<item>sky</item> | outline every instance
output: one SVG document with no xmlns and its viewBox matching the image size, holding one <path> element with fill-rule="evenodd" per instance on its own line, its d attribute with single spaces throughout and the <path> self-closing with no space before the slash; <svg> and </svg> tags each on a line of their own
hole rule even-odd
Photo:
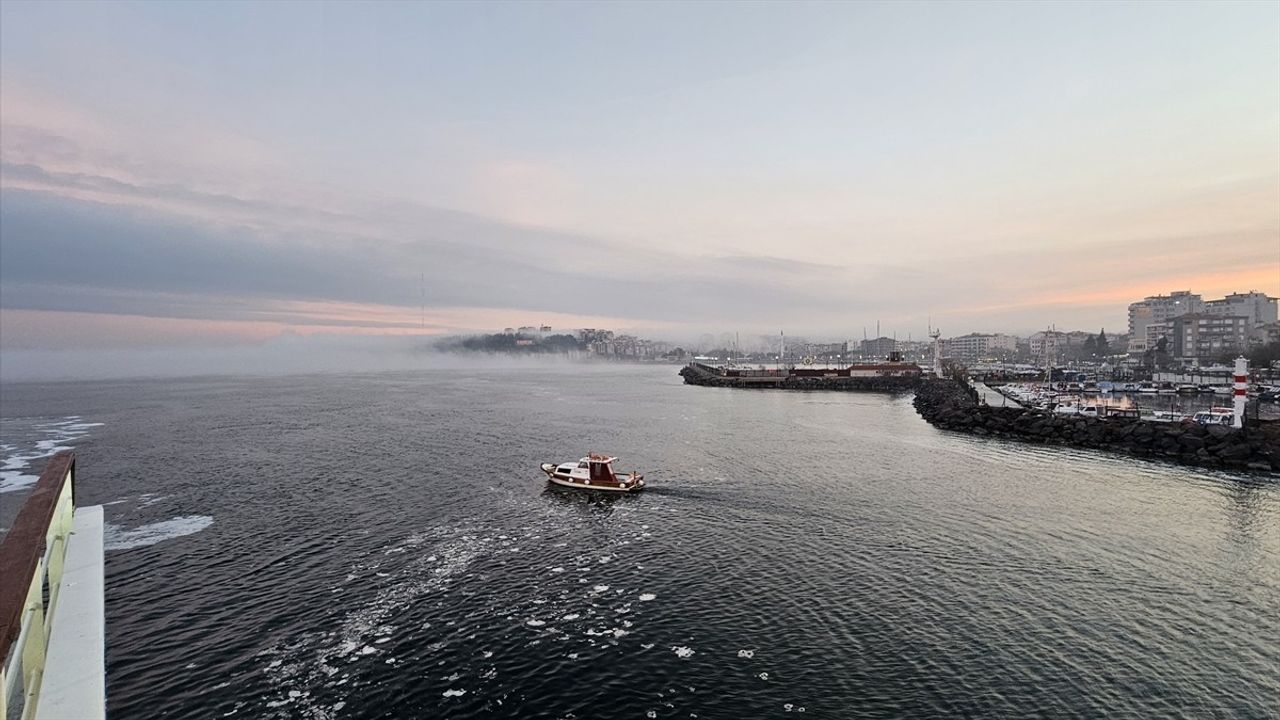
<svg viewBox="0 0 1280 720">
<path fill-rule="evenodd" d="M 676 339 L 732 331 L 856 338 L 879 322 L 885 333 L 1031 332 L 1046 327 L 1124 330 L 1129 301 L 1184 288 L 1212 297 L 1250 289 L 1280 296 L 1280 3 L 386 3 L 27 3 L 8 0 L 0 5 L 0 352 L 109 351 L 291 343 L 296 336 L 413 337 L 536 324 L 611 328 Z"/>
</svg>

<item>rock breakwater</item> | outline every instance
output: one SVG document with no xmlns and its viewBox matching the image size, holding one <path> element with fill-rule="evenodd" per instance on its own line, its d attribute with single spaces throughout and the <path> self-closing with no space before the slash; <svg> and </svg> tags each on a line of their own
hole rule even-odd
<svg viewBox="0 0 1280 720">
<path fill-rule="evenodd" d="M 1145 457 L 1162 458 L 1202 467 L 1239 469 L 1280 474 L 1280 422 L 1267 422 L 1241 429 L 1192 423 L 1159 423 L 1133 419 L 1115 418 L 1103 419 L 1050 413 L 1046 411 L 979 405 L 967 387 L 951 379 L 930 379 L 922 382 L 916 392 L 914 405 L 924 420 L 940 428 L 983 436 L 992 436 L 1031 442 L 1098 449 Z"/>
</svg>

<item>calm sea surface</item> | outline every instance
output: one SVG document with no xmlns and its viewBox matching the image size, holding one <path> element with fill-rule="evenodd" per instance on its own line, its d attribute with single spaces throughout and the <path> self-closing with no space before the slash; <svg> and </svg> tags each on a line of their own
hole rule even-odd
<svg viewBox="0 0 1280 720">
<path fill-rule="evenodd" d="M 108 714 L 115 720 L 161 718 L 602 718 L 919 717 L 1280 717 L 1280 481 L 941 433 L 918 419 L 907 396 L 728 390 L 683 386 L 674 367 L 562 366 L 389 374 L 8 385 L 1 390 L 4 469 L 0 500 L 12 509 L 47 452 L 62 445 L 77 449 L 81 503 L 107 505 Z M 652 487 L 640 496 L 602 499 L 548 488 L 537 464 L 577 458 L 589 451 L 618 453 L 621 469 L 644 471 Z"/>
</svg>

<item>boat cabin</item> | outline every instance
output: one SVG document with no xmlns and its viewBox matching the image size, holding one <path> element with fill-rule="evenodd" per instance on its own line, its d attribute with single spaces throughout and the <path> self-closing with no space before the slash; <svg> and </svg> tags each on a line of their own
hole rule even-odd
<svg viewBox="0 0 1280 720">
<path fill-rule="evenodd" d="M 603 455 L 591 454 L 576 463 L 563 463 L 555 469 L 556 474 L 571 478 L 594 481 L 592 483 L 615 483 L 619 482 L 612 468 L 612 464 L 616 458 Z"/>
</svg>

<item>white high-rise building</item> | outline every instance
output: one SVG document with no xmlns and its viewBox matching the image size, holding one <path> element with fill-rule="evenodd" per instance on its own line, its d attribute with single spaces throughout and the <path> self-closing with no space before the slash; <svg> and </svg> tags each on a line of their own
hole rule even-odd
<svg viewBox="0 0 1280 720">
<path fill-rule="evenodd" d="M 1141 301 L 1129 304 L 1129 352 L 1144 352 L 1148 349 L 1147 340 L 1147 326 L 1156 323 L 1165 323 L 1177 317 L 1192 313 L 1197 313 L 1203 310 L 1204 303 L 1200 295 L 1185 291 L 1175 291 L 1167 295 L 1148 296 Z"/>
<path fill-rule="evenodd" d="M 1042 361 L 1047 353 L 1056 356 L 1069 345 L 1067 333 L 1058 331 L 1042 331 L 1031 335 L 1029 339 L 1029 347 L 1032 357 L 1038 362 Z"/>
<path fill-rule="evenodd" d="M 1221 316 L 1242 316 L 1248 318 L 1248 323 L 1250 328 L 1277 322 L 1277 299 L 1268 296 L 1264 293 L 1252 292 L 1246 293 L 1233 293 L 1220 300 L 1212 300 L 1204 303 L 1204 313 Z"/>
<path fill-rule="evenodd" d="M 997 351 L 1017 352 L 1017 338 L 1010 335 L 973 333 L 944 340 L 945 355 L 949 357 L 961 360 L 971 361 L 981 359 Z"/>
</svg>

